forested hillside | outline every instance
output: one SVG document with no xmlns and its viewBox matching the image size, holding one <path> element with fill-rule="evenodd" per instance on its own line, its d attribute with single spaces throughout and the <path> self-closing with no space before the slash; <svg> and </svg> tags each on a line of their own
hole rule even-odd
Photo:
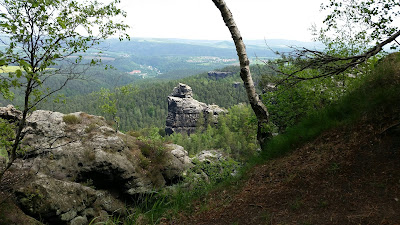
<svg viewBox="0 0 400 225">
<path fill-rule="evenodd" d="M 216 104 L 222 107 L 227 108 L 237 104 L 247 102 L 247 97 L 238 72 L 238 67 L 230 66 L 219 70 L 233 73 L 233 75 L 220 79 L 209 77 L 207 73 L 203 73 L 198 75 L 182 79 L 169 81 L 161 81 L 156 79 L 138 80 L 132 82 L 130 87 L 133 91 L 128 94 L 120 94 L 117 106 L 117 115 L 121 120 L 121 128 L 123 131 L 134 130 L 153 127 L 164 128 L 167 114 L 167 97 L 177 85 L 179 82 L 184 83 L 192 87 L 195 99 L 208 104 Z M 65 104 L 50 101 L 40 106 L 40 108 L 58 111 L 66 113 L 81 111 L 96 115 L 102 115 L 108 117 L 101 109 L 102 103 L 98 92 L 86 93 L 79 89 L 85 84 L 77 82 L 77 86 L 74 84 L 70 85 L 71 89 L 67 88 L 63 91 L 75 93 L 72 97 L 66 98 Z M 259 83 L 262 74 L 274 74 L 267 66 L 259 65 L 254 65 L 254 70 L 255 80 Z M 115 82 L 112 78 L 115 74 L 108 74 L 106 78 L 110 83 Z M 108 86 L 104 86 L 112 92 L 118 85 L 112 87 Z M 125 76 L 120 79 L 128 80 Z"/>
</svg>

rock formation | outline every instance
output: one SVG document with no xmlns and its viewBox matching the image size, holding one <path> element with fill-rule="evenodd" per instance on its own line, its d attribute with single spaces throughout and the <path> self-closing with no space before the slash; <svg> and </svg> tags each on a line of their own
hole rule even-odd
<svg viewBox="0 0 400 225">
<path fill-rule="evenodd" d="M 14 122 L 15 121 L 22 119 L 22 112 L 18 110 L 12 105 L 8 105 L 7 107 L 0 107 L 0 118 L 10 121 Z"/>
<path fill-rule="evenodd" d="M 228 159 L 220 152 L 214 150 L 201 152 L 193 158 L 189 158 L 188 153 L 181 146 L 173 144 L 160 145 L 158 149 L 150 149 L 156 145 L 139 140 L 135 137 L 121 133 L 116 133 L 114 129 L 108 126 L 104 118 L 80 112 L 65 115 L 61 113 L 41 110 L 37 110 L 27 117 L 27 125 L 24 130 L 25 136 L 21 146 L 24 151 L 23 156 L 15 161 L 13 165 L 5 175 L 0 191 L 3 192 L 5 187 L 11 187 L 6 191 L 14 194 L 16 204 L 27 215 L 49 224 L 69 224 L 73 225 L 95 223 L 107 221 L 110 215 L 127 215 L 128 211 L 126 207 L 131 202 L 136 202 L 143 199 L 143 195 L 150 195 L 158 188 L 174 189 L 175 185 L 191 176 L 183 186 L 190 188 L 194 181 L 212 180 L 215 174 L 211 174 L 201 163 L 206 163 L 218 171 L 225 165 L 231 165 L 224 162 Z M 181 83 L 175 90 L 170 100 L 177 107 L 176 111 L 190 113 L 188 117 L 178 114 L 177 118 L 189 118 L 199 116 L 201 112 L 216 115 L 223 111 L 215 106 L 208 106 L 193 99 L 190 87 Z M 12 106 L 0 107 L 0 118 L 5 118 L 9 121 L 14 122 L 20 120 L 20 112 Z M 151 154 L 156 151 L 163 151 L 162 159 L 152 158 Z M 0 166 L 4 166 L 5 158 L 0 157 Z M 190 102 L 189 106 L 181 102 Z"/>
<path fill-rule="evenodd" d="M 235 88 L 238 88 L 242 86 L 244 84 L 241 82 L 235 82 L 231 85 Z"/>
<path fill-rule="evenodd" d="M 228 76 L 232 76 L 233 74 L 233 72 L 224 72 L 210 71 L 209 73 L 208 71 L 208 75 L 210 78 L 221 79 L 222 79 Z"/>
<path fill-rule="evenodd" d="M 96 222 L 106 219 L 108 214 L 119 213 L 124 216 L 126 203 L 133 201 L 140 195 L 152 193 L 154 189 L 172 185 L 183 179 L 183 172 L 193 165 L 186 152 L 179 146 L 171 145 L 162 147 L 165 159 L 157 162 L 145 154 L 141 146 L 150 146 L 132 136 L 118 133 L 108 125 L 103 117 L 94 116 L 79 112 L 66 115 L 56 112 L 36 110 L 27 119 L 27 126 L 24 131 L 25 135 L 22 146 L 25 152 L 23 158 L 16 161 L 9 172 L 5 174 L 5 181 L 24 171 L 26 175 L 24 184 L 13 187 L 19 207 L 27 214 L 51 224 L 86 224 L 96 217 Z M 0 118 L 6 118 L 10 121 L 18 121 L 20 113 L 11 106 L 0 108 Z M 0 165 L 6 161 L 0 157 Z M 156 166 L 148 163 L 158 163 Z"/>
<path fill-rule="evenodd" d="M 189 134 L 194 133 L 198 124 L 198 120 L 202 114 L 206 119 L 211 118 L 215 122 L 219 114 L 227 112 L 225 110 L 216 105 L 208 105 L 204 103 L 198 101 L 192 98 L 192 91 L 191 87 L 185 84 L 179 83 L 178 87 L 175 87 L 172 94 L 168 98 L 168 113 L 166 121 L 166 125 L 165 132 L 169 135 L 175 132 L 180 133 L 185 133 Z"/>
</svg>

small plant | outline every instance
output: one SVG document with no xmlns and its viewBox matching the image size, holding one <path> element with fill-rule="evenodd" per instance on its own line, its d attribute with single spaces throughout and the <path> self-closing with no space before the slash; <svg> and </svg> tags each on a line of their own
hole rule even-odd
<svg viewBox="0 0 400 225">
<path fill-rule="evenodd" d="M 85 182 L 81 183 L 82 185 L 95 189 L 95 187 L 92 179 L 87 179 Z"/>
<path fill-rule="evenodd" d="M 300 199 L 302 198 L 297 198 L 291 203 L 290 207 L 292 210 L 296 210 L 300 209 L 303 204 L 302 200 Z"/>
<path fill-rule="evenodd" d="M 321 208 L 326 208 L 329 204 L 330 203 L 326 200 L 320 200 L 319 204 L 317 205 Z"/>
<path fill-rule="evenodd" d="M 146 140 L 144 139 L 140 140 L 140 138 L 137 142 L 142 154 L 147 158 L 148 158 L 153 162 L 157 164 L 161 164 L 165 159 L 165 154 L 166 150 L 164 146 L 164 144 L 162 140 Z"/>
<path fill-rule="evenodd" d="M 141 136 L 140 132 L 134 131 L 130 130 L 132 131 L 129 131 L 125 134 L 132 136 L 132 137 L 136 137 L 136 138 Z"/>
<path fill-rule="evenodd" d="M 97 128 L 97 127 L 96 123 L 90 123 L 85 129 L 85 133 L 90 133 Z"/>
<path fill-rule="evenodd" d="M 150 160 L 145 157 L 146 156 L 140 155 L 139 158 L 139 166 L 143 169 L 148 169 L 148 168 L 150 164 Z"/>
<path fill-rule="evenodd" d="M 76 116 L 72 114 L 67 115 L 63 116 L 63 122 L 65 122 L 67 124 L 71 124 L 71 125 L 80 123 L 81 121 L 81 119 Z"/>
<path fill-rule="evenodd" d="M 340 169 L 340 165 L 337 163 L 332 163 L 328 169 L 328 172 L 332 174 L 334 174 L 338 173 Z"/>
</svg>

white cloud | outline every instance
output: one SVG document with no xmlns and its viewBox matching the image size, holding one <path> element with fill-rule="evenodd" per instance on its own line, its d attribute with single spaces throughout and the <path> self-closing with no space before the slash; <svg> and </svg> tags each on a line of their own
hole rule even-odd
<svg viewBox="0 0 400 225">
<path fill-rule="evenodd" d="M 127 22 L 132 28 L 130 33 L 132 37 L 151 37 L 174 38 L 201 39 L 217 39 L 226 40 L 230 39 L 229 31 L 225 26 L 218 10 L 211 0 L 122 0 L 121 6 L 128 14 Z M 293 0 L 226 0 L 226 1 L 234 16 L 236 22 L 242 34 L 245 39 L 272 39 L 276 38 L 285 39 L 291 39 L 308 41 L 312 38 L 309 29 L 313 23 L 320 23 L 322 17 L 319 8 L 322 0 L 309 0 L 305 1 Z"/>
</svg>

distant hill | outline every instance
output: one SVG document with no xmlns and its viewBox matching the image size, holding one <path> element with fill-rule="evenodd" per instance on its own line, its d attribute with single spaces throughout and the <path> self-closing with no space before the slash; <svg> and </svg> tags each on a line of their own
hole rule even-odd
<svg viewBox="0 0 400 225">
<path fill-rule="evenodd" d="M 145 78 L 150 77 L 158 77 L 164 79 L 175 79 L 184 77 L 231 65 L 238 65 L 237 55 L 233 41 L 227 40 L 197 40 L 175 39 L 139 38 L 133 38 L 129 41 L 120 41 L 116 39 L 111 39 L 104 42 L 100 47 L 104 49 L 102 56 L 108 59 L 115 59 L 107 62 L 122 72 L 141 71 L 137 75 Z M 277 57 L 274 51 L 286 52 L 291 50 L 291 46 L 322 49 L 322 44 L 310 42 L 303 42 L 292 40 L 271 39 L 273 40 L 252 40 L 246 41 L 248 54 L 252 63 L 257 63 L 257 58 L 266 59 L 273 59 Z"/>
</svg>

